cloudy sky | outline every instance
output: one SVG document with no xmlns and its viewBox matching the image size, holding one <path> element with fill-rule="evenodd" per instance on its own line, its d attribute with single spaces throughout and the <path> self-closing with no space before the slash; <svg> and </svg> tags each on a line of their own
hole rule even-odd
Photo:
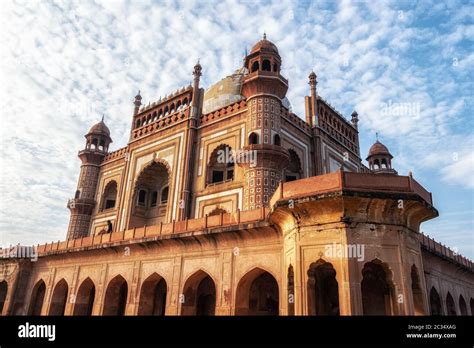
<svg viewBox="0 0 474 348">
<path fill-rule="evenodd" d="M 126 145 L 131 122 L 133 97 L 140 88 L 145 104 L 190 83 L 193 66 L 199 57 L 202 67 L 204 88 L 231 73 L 242 64 L 243 53 L 260 39 L 263 32 L 278 46 L 283 62 L 283 75 L 289 79 L 290 87 L 288 94 L 294 112 L 304 118 L 304 96 L 308 94 L 307 76 L 312 69 L 318 74 L 318 92 L 348 118 L 353 109 L 359 112 L 361 153 L 364 158 L 377 133 L 394 155 L 394 167 L 404 176 L 410 171 L 432 193 L 441 217 L 422 225 L 423 231 L 474 260 L 473 68 L 474 6 L 473 1 L 420 1 L 416 2 L 354 1 L 199 1 L 33 1 L 2 1 L 0 12 L 1 150 L 0 161 L 0 245 L 13 243 L 36 244 L 65 238 L 69 216 L 66 201 L 74 195 L 80 164 L 77 153 L 84 145 L 84 133 L 104 114 L 113 138 L 112 150 Z"/>
</svg>

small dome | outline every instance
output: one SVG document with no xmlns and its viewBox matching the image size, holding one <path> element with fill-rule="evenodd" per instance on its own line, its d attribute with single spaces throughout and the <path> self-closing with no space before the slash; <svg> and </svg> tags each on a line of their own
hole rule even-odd
<svg viewBox="0 0 474 348">
<path fill-rule="evenodd" d="M 275 44 L 274 44 L 270 41 L 266 39 L 266 35 L 264 35 L 264 38 L 256 43 L 252 48 L 250 54 L 254 53 L 261 50 L 272 51 L 277 54 L 278 54 L 278 50 Z"/>
<path fill-rule="evenodd" d="M 89 131 L 88 134 L 102 134 L 110 137 L 110 131 L 109 129 L 102 120 L 98 123 L 92 126 Z"/>
<path fill-rule="evenodd" d="M 377 155 L 383 155 L 388 156 L 391 158 L 393 158 L 388 149 L 385 145 L 381 143 L 377 140 L 371 147 L 369 150 L 368 156 L 367 158 Z"/>
<path fill-rule="evenodd" d="M 241 100 L 243 97 L 241 94 L 242 83 L 244 76 L 249 72 L 244 67 L 236 70 L 233 74 L 219 81 L 210 87 L 205 91 L 203 105 L 203 114 L 209 113 Z"/>
</svg>

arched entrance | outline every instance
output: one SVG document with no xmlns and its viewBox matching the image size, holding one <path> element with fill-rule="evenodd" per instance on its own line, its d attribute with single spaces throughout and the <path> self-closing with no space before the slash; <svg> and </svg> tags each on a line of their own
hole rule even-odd
<svg viewBox="0 0 474 348">
<path fill-rule="evenodd" d="M 437 291 L 434 287 L 432 287 L 430 293 L 430 303 L 431 315 L 435 316 L 442 315 L 442 310 L 441 299 L 438 292 Z"/>
<path fill-rule="evenodd" d="M 95 298 L 95 286 L 91 279 L 87 277 L 82 283 L 78 291 L 76 296 L 74 308 L 73 315 L 80 316 L 91 316 L 92 314 L 93 306 Z"/>
<path fill-rule="evenodd" d="M 166 222 L 166 217 L 170 191 L 169 187 L 170 175 L 169 165 L 163 160 L 154 160 L 143 169 L 139 175 L 135 183 L 132 205 L 132 209 L 129 224 L 129 228 L 157 225 L 161 222 Z"/>
<path fill-rule="evenodd" d="M 237 287 L 236 297 L 235 314 L 238 315 L 249 315 L 270 316 L 279 315 L 279 289 L 277 281 L 275 279 L 270 273 L 259 268 L 255 268 L 242 277 Z"/>
<path fill-rule="evenodd" d="M 199 271 L 189 277 L 185 284 L 183 293 L 180 299 L 181 305 L 181 315 L 200 315 L 207 316 L 215 314 L 216 296 L 216 290 L 214 282 L 210 276 L 203 271 Z"/>
<path fill-rule="evenodd" d="M 339 315 L 339 301 L 338 284 L 336 278 L 336 272 L 331 263 L 326 262 L 322 260 L 316 262 L 311 264 L 308 270 L 308 282 L 307 286 L 308 294 L 308 311 L 309 315 Z"/>
<path fill-rule="evenodd" d="M 454 300 L 451 294 L 448 292 L 446 297 L 446 301 L 447 315 L 454 316 L 458 315 L 457 314 Z"/>
<path fill-rule="evenodd" d="M 128 290 L 128 285 L 125 279 L 120 275 L 118 275 L 110 281 L 106 291 L 103 310 L 103 315 L 116 316 L 121 316 L 125 315 L 126 306 L 127 302 Z"/>
<path fill-rule="evenodd" d="M 0 284 L 0 315 L 2 315 L 7 294 L 8 290 L 8 285 L 6 281 L 1 281 Z"/>
<path fill-rule="evenodd" d="M 416 266 L 412 264 L 411 271 L 411 284 L 412 294 L 414 306 L 414 311 L 415 315 L 425 315 L 425 312 L 423 302 L 423 295 L 420 283 L 419 274 Z"/>
<path fill-rule="evenodd" d="M 139 306 L 138 311 L 138 315 L 161 316 L 165 315 L 166 300 L 167 292 L 167 286 L 166 281 L 162 277 L 155 273 L 154 273 L 145 280 L 141 288 Z"/>
<path fill-rule="evenodd" d="M 362 271 L 363 279 L 361 283 L 361 287 L 363 308 L 363 315 L 390 315 L 394 314 L 393 295 L 393 287 L 391 283 L 388 279 L 388 272 L 380 260 L 375 260 L 365 264 Z"/>
<path fill-rule="evenodd" d="M 30 304 L 28 311 L 28 315 L 34 316 L 38 316 L 41 315 L 46 289 L 46 288 L 45 284 L 43 280 L 39 280 L 35 285 L 33 288 L 31 297 Z"/>
<path fill-rule="evenodd" d="M 459 304 L 460 314 L 464 316 L 468 315 L 467 310 L 467 306 L 465 301 L 462 295 L 460 295 L 459 300 Z"/>
<path fill-rule="evenodd" d="M 64 315 L 67 300 L 68 292 L 68 286 L 67 282 L 62 278 L 56 285 L 54 289 L 52 297 L 49 311 L 49 315 L 53 315 L 60 316 Z"/>
</svg>

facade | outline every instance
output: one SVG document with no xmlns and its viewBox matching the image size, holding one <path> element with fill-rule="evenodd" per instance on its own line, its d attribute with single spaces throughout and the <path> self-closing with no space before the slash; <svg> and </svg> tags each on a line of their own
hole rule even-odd
<svg viewBox="0 0 474 348">
<path fill-rule="evenodd" d="M 135 98 L 129 141 L 126 147 L 110 152 L 111 134 L 103 120 L 87 131 L 85 146 L 78 154 L 81 164 L 77 190 L 67 204 L 71 215 L 66 240 L 37 246 L 38 260 L 11 257 L 0 260 L 0 313 L 5 315 L 376 315 L 474 314 L 474 268 L 471 262 L 420 233 L 420 223 L 439 216 L 430 194 L 410 175 L 401 177 L 392 166 L 393 155 L 378 140 L 369 151 L 367 168 L 359 155 L 358 114 L 354 111 L 349 122 L 317 93 L 317 75 L 311 71 L 304 120 L 293 113 L 287 97 L 288 80 L 280 74 L 282 61 L 276 46 L 264 36 L 245 58 L 244 66 L 205 90 L 200 85 L 202 69 L 199 63 L 194 67 L 192 84 L 146 106 L 142 105 L 140 91 Z"/>
</svg>

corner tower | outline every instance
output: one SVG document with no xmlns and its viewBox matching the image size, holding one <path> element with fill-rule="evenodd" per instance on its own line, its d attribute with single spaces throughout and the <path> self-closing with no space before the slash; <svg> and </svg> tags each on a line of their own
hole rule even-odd
<svg viewBox="0 0 474 348">
<path fill-rule="evenodd" d="M 239 159 L 238 164 L 244 167 L 245 182 L 244 197 L 244 209 L 255 209 L 264 206 L 268 206 L 269 199 L 282 179 L 283 171 L 288 163 L 289 155 L 287 150 L 281 147 L 281 118 L 282 101 L 288 89 L 288 81 L 280 74 L 281 60 L 277 47 L 267 39 L 265 33 L 263 39 L 256 43 L 249 54 L 245 59 L 245 66 L 249 73 L 244 78 L 242 88 L 242 94 L 246 99 L 248 107 L 247 124 L 247 136 L 245 150 L 242 154 L 253 160 L 251 161 Z"/>
<path fill-rule="evenodd" d="M 86 140 L 86 144 L 84 149 L 78 152 L 78 156 L 82 162 L 80 172 L 77 188 L 74 198 L 69 200 L 67 205 L 71 213 L 68 229 L 67 240 L 75 239 L 87 236 L 89 234 L 89 230 L 92 212 L 95 205 L 95 197 L 101 162 L 107 153 L 109 146 L 112 141 L 109 130 L 102 119 L 100 122 L 94 125 L 85 136 Z"/>
</svg>

